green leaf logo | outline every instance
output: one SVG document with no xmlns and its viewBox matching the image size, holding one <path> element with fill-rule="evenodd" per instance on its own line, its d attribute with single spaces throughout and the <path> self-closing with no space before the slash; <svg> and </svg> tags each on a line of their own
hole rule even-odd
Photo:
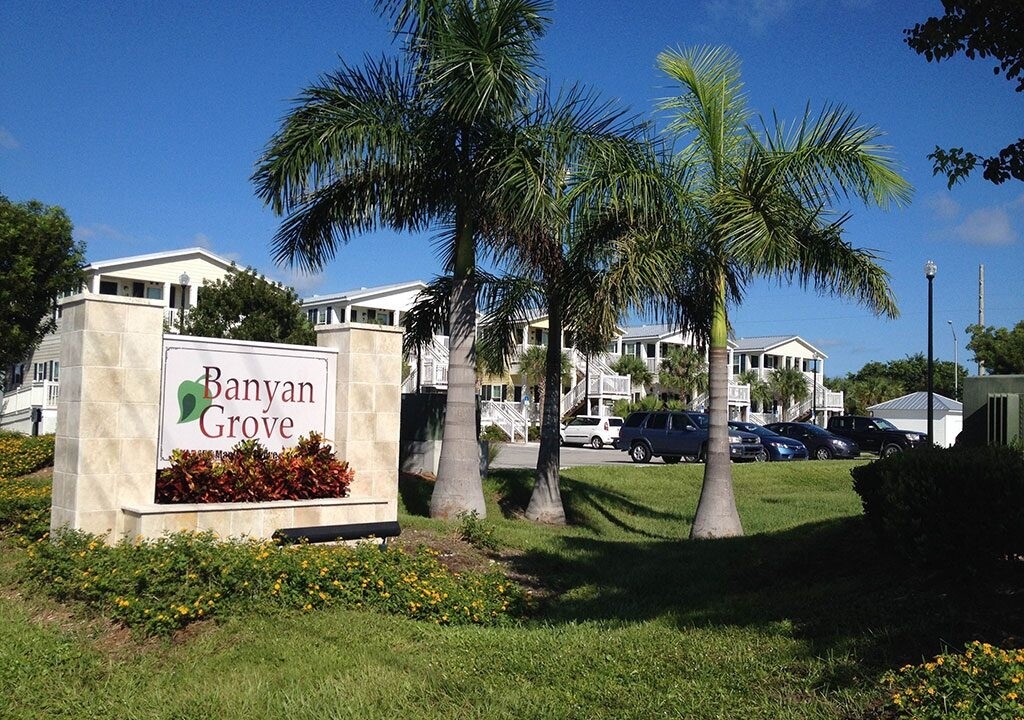
<svg viewBox="0 0 1024 720">
<path fill-rule="evenodd" d="M 205 409 L 211 405 L 211 399 L 204 397 L 204 385 L 201 381 L 205 378 L 202 376 L 195 381 L 186 380 L 180 384 L 177 393 L 179 408 L 179 417 L 178 424 L 196 421 Z"/>
</svg>

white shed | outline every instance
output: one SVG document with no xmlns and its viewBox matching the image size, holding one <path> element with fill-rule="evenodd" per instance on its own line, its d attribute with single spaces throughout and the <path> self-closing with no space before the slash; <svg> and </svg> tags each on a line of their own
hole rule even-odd
<svg viewBox="0 0 1024 720">
<path fill-rule="evenodd" d="M 888 420 L 901 429 L 927 433 L 927 392 L 919 391 L 868 407 L 872 415 Z M 963 407 L 961 403 L 938 394 L 933 394 L 933 407 L 934 441 L 937 445 L 945 447 L 952 446 L 963 427 Z"/>
</svg>

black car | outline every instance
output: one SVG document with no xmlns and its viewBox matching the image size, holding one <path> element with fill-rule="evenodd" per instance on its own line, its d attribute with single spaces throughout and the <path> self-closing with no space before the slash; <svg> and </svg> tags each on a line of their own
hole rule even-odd
<svg viewBox="0 0 1024 720">
<path fill-rule="evenodd" d="M 853 441 L 836 435 L 812 423 L 784 422 L 766 424 L 765 428 L 785 437 L 800 441 L 807 447 L 811 457 L 821 460 L 826 460 L 832 458 L 857 458 L 860 453 L 860 447 Z"/>
<path fill-rule="evenodd" d="M 691 457 L 699 461 L 706 459 L 709 421 L 707 414 L 687 411 L 643 411 L 630 414 L 621 428 L 616 445 L 618 449 L 627 452 L 634 463 L 647 463 L 654 457 L 660 457 L 667 463 L 677 463 L 684 457 Z M 730 429 L 729 437 L 730 457 L 734 460 L 755 460 L 763 450 L 758 436 Z"/>
<path fill-rule="evenodd" d="M 773 461 L 806 460 L 809 456 L 808 449 L 800 441 L 786 437 L 755 423 L 743 421 L 729 421 L 730 428 L 754 434 L 760 437 L 763 449 L 762 453 L 757 459 L 761 461 L 769 460 Z"/>
<path fill-rule="evenodd" d="M 926 442 L 928 436 L 918 432 L 902 430 L 885 419 L 875 417 L 846 415 L 830 417 L 827 429 L 835 434 L 849 439 L 857 443 L 863 450 L 876 452 L 883 458 L 904 450 L 914 448 Z"/>
</svg>

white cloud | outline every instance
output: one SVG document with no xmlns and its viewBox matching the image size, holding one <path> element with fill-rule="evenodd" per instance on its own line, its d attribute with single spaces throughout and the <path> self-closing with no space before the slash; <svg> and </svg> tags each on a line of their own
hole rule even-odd
<svg viewBox="0 0 1024 720">
<path fill-rule="evenodd" d="M 792 6 L 792 0 L 707 0 L 705 4 L 705 12 L 713 21 L 744 25 L 752 32 L 763 32 L 767 26 L 773 23 L 786 14 Z"/>
<path fill-rule="evenodd" d="M 7 129 L 0 125 L 0 148 L 11 150 L 17 149 L 21 146 L 18 141 Z"/>
<path fill-rule="evenodd" d="M 212 244 L 210 238 L 206 234 L 202 233 L 198 233 L 192 238 L 195 245 L 204 249 L 211 250 L 212 248 Z"/>
<path fill-rule="evenodd" d="M 1008 212 L 1003 207 L 989 207 L 976 210 L 967 215 L 963 222 L 956 226 L 953 231 L 954 236 L 971 244 L 993 246 L 1009 245 L 1014 243 L 1017 237 Z"/>
<path fill-rule="evenodd" d="M 293 288 L 297 292 L 300 297 L 311 293 L 322 285 L 325 280 L 325 273 L 320 273 L 308 274 L 297 268 L 294 268 L 277 272 L 270 278 Z"/>
<path fill-rule="evenodd" d="M 75 239 L 86 240 L 97 238 L 129 243 L 134 242 L 135 238 L 115 227 L 104 223 L 95 223 L 88 225 L 76 226 L 74 230 Z"/>
<path fill-rule="evenodd" d="M 931 195 L 926 198 L 926 204 L 934 213 L 937 218 L 948 220 L 955 218 L 960 213 L 960 206 L 948 193 L 942 192 L 938 192 Z"/>
</svg>

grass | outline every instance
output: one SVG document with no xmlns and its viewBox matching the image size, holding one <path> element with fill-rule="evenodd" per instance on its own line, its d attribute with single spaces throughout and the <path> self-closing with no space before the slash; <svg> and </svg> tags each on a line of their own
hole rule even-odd
<svg viewBox="0 0 1024 720">
<path fill-rule="evenodd" d="M 536 526 L 517 517 L 529 495 L 530 472 L 501 470 L 488 480 L 488 525 L 511 572 L 540 581 L 548 591 L 538 615 L 517 628 L 439 627 L 397 617 L 346 610 L 233 617 L 172 640 L 141 640 L 106 625 L 79 608 L 64 608 L 18 584 L 18 550 L 8 543 L 0 555 L 0 717 L 283 718 L 656 718 L 845 718 L 866 716 L 881 696 L 877 681 L 885 670 L 975 638 L 1000 643 L 1022 636 L 1021 605 L 995 581 L 962 582 L 912 571 L 876 545 L 861 523 L 859 501 L 850 488 L 849 462 L 736 465 L 734 485 L 748 536 L 720 542 L 685 541 L 700 488 L 701 466 L 591 467 L 563 471 L 564 500 L 573 525 L 567 529 Z M 402 483 L 403 527 L 442 533 L 457 533 L 457 522 L 446 526 L 423 516 L 430 485 L 407 477 Z"/>
</svg>

